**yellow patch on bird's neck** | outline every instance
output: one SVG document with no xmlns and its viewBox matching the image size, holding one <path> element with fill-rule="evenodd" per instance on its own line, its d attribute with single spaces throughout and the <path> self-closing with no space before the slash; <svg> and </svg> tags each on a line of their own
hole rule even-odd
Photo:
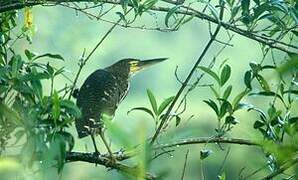
<svg viewBox="0 0 298 180">
<path fill-rule="evenodd" d="M 136 73 L 137 72 L 141 69 L 139 65 L 139 61 L 132 61 L 128 62 L 130 63 L 130 74 Z"/>
</svg>

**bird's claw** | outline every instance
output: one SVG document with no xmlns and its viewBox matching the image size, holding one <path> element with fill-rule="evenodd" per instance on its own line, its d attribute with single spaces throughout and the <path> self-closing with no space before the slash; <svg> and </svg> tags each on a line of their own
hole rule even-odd
<svg viewBox="0 0 298 180">
<path fill-rule="evenodd" d="M 101 155 L 99 151 L 95 151 L 93 154 L 93 156 L 97 157 Z"/>
<path fill-rule="evenodd" d="M 113 165 L 115 165 L 117 162 L 116 158 L 114 156 L 110 156 L 108 159 L 108 164 Z"/>
</svg>

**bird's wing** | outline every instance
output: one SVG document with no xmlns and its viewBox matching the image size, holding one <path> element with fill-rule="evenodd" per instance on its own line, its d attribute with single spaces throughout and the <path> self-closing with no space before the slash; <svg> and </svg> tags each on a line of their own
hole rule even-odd
<svg viewBox="0 0 298 180">
<path fill-rule="evenodd" d="M 80 90 L 78 95 L 77 104 L 81 109 L 84 117 L 84 113 L 91 113 L 91 115 L 100 115 L 101 113 L 105 113 L 109 115 L 113 115 L 117 105 L 118 101 L 119 90 L 116 79 L 112 74 L 104 70 L 97 70 L 88 77 L 85 81 Z M 97 118 L 96 116 L 92 118 Z"/>
<path fill-rule="evenodd" d="M 77 99 L 77 104 L 80 109 L 82 113 L 82 117 L 76 120 L 76 126 L 79 136 L 80 137 L 84 137 L 92 133 L 97 133 L 91 131 L 100 131 L 102 126 L 102 121 L 101 123 L 99 119 L 101 114 L 104 113 L 108 115 L 113 116 L 119 102 L 119 90 L 117 82 L 115 77 L 111 73 L 104 70 L 97 70 L 90 75 L 85 81 L 79 91 Z"/>
</svg>

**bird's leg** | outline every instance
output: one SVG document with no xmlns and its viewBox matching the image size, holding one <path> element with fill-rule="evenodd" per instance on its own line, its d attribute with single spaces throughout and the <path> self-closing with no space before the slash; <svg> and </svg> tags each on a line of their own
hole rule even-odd
<svg viewBox="0 0 298 180">
<path fill-rule="evenodd" d="M 106 148 L 107 149 L 111 159 L 112 163 L 115 163 L 116 162 L 116 158 L 114 157 L 112 152 L 104 136 L 104 132 L 102 131 L 99 133 L 102 140 Z"/>
<path fill-rule="evenodd" d="M 94 134 L 92 134 L 90 135 L 93 143 L 95 152 L 93 153 L 96 155 L 100 155 L 100 153 L 97 148 L 94 136 Z"/>
</svg>

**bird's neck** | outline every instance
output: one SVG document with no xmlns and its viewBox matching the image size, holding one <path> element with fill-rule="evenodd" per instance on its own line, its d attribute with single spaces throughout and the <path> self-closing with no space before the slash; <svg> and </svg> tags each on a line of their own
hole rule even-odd
<svg viewBox="0 0 298 180">
<path fill-rule="evenodd" d="M 121 79 L 129 80 L 130 78 L 129 72 L 123 71 L 123 69 L 114 67 L 112 66 L 108 67 L 104 69 L 109 72 L 118 79 L 120 80 Z"/>
</svg>

